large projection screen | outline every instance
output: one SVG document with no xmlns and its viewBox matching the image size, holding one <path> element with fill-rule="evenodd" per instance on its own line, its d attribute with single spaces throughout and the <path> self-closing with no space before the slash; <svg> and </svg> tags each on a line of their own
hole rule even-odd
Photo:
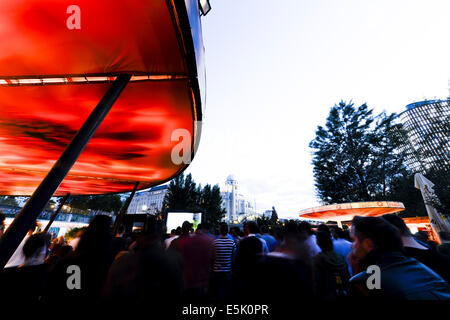
<svg viewBox="0 0 450 320">
<path fill-rule="evenodd" d="M 197 227 L 200 222 L 201 222 L 201 218 L 202 214 L 201 213 L 183 212 L 169 212 L 167 218 L 167 231 L 169 232 L 173 229 L 177 229 L 177 227 L 181 227 L 184 221 L 187 221 L 194 225 L 193 226 L 193 227 L 195 231 Z"/>
</svg>

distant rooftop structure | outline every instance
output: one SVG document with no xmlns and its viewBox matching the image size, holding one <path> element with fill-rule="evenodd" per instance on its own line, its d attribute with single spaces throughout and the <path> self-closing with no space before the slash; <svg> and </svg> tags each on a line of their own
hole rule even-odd
<svg viewBox="0 0 450 320">
<path fill-rule="evenodd" d="M 409 110 L 414 108 L 419 107 L 430 104 L 430 103 L 434 103 L 443 101 L 445 100 L 425 100 L 423 101 L 422 101 L 411 103 L 406 106 L 406 109 Z"/>
<path fill-rule="evenodd" d="M 163 200 L 168 190 L 168 183 L 163 185 L 158 186 L 136 193 L 131 202 L 127 211 L 128 214 L 141 214 L 146 213 L 151 214 L 155 214 L 162 209 Z"/>
<path fill-rule="evenodd" d="M 427 170 L 432 167 L 450 167 L 450 100 L 439 100 L 435 99 L 411 103 L 406 106 L 406 111 L 402 112 L 399 117 L 406 135 L 401 137 L 404 145 L 404 151 L 406 155 L 406 162 L 409 168 L 415 172 L 422 172 Z"/>
</svg>

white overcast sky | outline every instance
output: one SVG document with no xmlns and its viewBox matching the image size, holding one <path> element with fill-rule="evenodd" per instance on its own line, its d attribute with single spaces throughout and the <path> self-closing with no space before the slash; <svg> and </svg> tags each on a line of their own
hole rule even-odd
<svg viewBox="0 0 450 320">
<path fill-rule="evenodd" d="M 212 11 L 203 19 L 203 35 L 206 54 L 207 94 L 206 110 L 199 149 L 193 162 L 186 172 L 191 172 L 196 182 L 222 185 L 229 174 L 234 174 L 242 190 L 254 200 L 259 213 L 275 205 L 280 217 L 298 217 L 297 211 L 320 204 L 315 195 L 309 143 L 314 137 L 317 126 L 324 124 L 330 108 L 341 100 L 352 100 L 357 106 L 365 102 L 376 112 L 400 112 L 411 102 L 448 96 L 450 72 L 450 0 L 392 0 L 386 1 L 338 0 L 211 0 Z"/>
</svg>

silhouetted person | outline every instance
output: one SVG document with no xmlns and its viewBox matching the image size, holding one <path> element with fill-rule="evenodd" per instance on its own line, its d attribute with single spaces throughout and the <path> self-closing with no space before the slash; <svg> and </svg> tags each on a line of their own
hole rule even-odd
<svg viewBox="0 0 450 320">
<path fill-rule="evenodd" d="M 184 298 L 187 301 L 196 301 L 200 302 L 205 300 L 207 296 L 207 290 L 209 286 L 210 274 L 212 258 L 212 245 L 213 239 L 207 234 L 191 234 L 191 223 L 185 221 L 182 225 L 182 234 L 177 239 L 173 240 L 168 250 L 178 252 L 182 260 L 183 268 Z"/>
<path fill-rule="evenodd" d="M 284 236 L 284 240 L 277 250 L 261 257 L 257 262 L 255 267 L 251 274 L 253 278 L 253 287 L 250 288 L 251 292 L 251 297 L 255 297 L 252 302 L 265 303 L 271 305 L 279 310 L 282 309 L 289 314 L 298 310 L 298 301 L 306 302 L 311 300 L 313 295 L 311 261 L 308 261 L 309 257 L 308 249 L 305 243 L 306 237 L 298 231 L 297 225 L 294 221 L 290 221 L 285 225 Z"/>
<path fill-rule="evenodd" d="M 18 299 L 24 302 L 38 302 L 42 296 L 46 280 L 47 272 L 47 266 L 44 262 L 50 242 L 50 235 L 43 233 L 38 233 L 28 237 L 23 247 L 23 253 L 25 258 L 23 264 L 17 267 L 5 268 L 0 274 L 0 298 L 3 303 L 7 301 L 17 301 Z"/>
<path fill-rule="evenodd" d="M 250 294 L 254 288 L 256 280 L 253 273 L 258 261 L 261 257 L 263 252 L 262 243 L 257 237 L 246 237 L 241 240 L 239 247 L 237 251 L 233 267 L 233 297 L 239 300 L 251 298 Z"/>
<path fill-rule="evenodd" d="M 172 229 L 169 237 L 164 240 L 166 250 L 167 249 L 168 249 L 172 241 L 176 239 L 180 235 L 176 235 L 176 230 L 174 229 Z"/>
<path fill-rule="evenodd" d="M 334 227 L 334 234 L 333 245 L 334 251 L 340 254 L 345 258 L 346 262 L 348 265 L 349 274 L 352 275 L 351 267 L 350 266 L 347 257 L 351 250 L 352 243 L 349 241 L 347 239 L 346 231 L 345 231 L 340 228 L 336 227 L 335 229 Z"/>
<path fill-rule="evenodd" d="M 89 225 L 83 233 L 75 250 L 57 263 L 54 268 L 50 273 L 47 293 L 49 299 L 64 300 L 68 298 L 85 300 L 90 299 L 100 299 L 108 271 L 114 257 L 112 246 L 112 234 L 111 217 L 103 215 L 98 215 L 93 217 Z M 67 286 L 67 280 L 70 274 L 68 274 L 69 266 L 78 266 L 80 269 L 81 289 L 72 289 Z"/>
<path fill-rule="evenodd" d="M 330 235 L 331 237 L 331 232 L 329 227 L 325 224 L 324 223 L 320 224 L 317 228 L 317 231 L 320 232 L 324 232 Z"/>
<path fill-rule="evenodd" d="M 239 246 L 240 240 L 241 242 L 242 237 L 241 233 L 238 227 L 232 227 L 230 233 L 232 237 L 235 242 L 236 246 Z"/>
<path fill-rule="evenodd" d="M 276 239 L 271 235 L 269 234 L 269 230 L 267 226 L 262 226 L 261 229 L 261 238 L 265 240 L 267 245 L 270 252 L 274 251 L 278 244 Z"/>
<path fill-rule="evenodd" d="M 232 292 L 232 264 L 236 250 L 236 245 L 234 241 L 228 237 L 228 225 L 225 223 L 221 223 L 219 227 L 220 236 L 213 241 L 213 265 L 211 279 L 211 292 L 216 303 L 221 303 L 230 301 Z"/>
<path fill-rule="evenodd" d="M 310 259 L 311 259 L 321 251 L 317 243 L 315 234 L 313 233 L 311 225 L 307 222 L 303 221 L 298 224 L 298 229 L 301 234 L 306 238 L 305 243 L 307 245 L 309 253 Z"/>
<path fill-rule="evenodd" d="M 421 262 L 430 268 L 438 274 L 450 284 L 450 257 L 443 255 L 436 251 L 422 245 L 415 240 L 402 218 L 399 217 L 393 214 L 386 214 L 381 217 L 386 220 L 399 230 L 404 248 L 404 252 L 406 256 L 413 258 Z"/>
<path fill-rule="evenodd" d="M 266 242 L 262 237 L 258 226 L 256 222 L 252 221 L 251 221 L 244 224 L 244 231 L 246 235 L 246 237 L 255 237 L 261 241 L 262 245 L 263 254 L 265 254 L 269 252 L 269 248 Z"/>
<path fill-rule="evenodd" d="M 346 297 L 349 291 L 348 286 L 348 282 L 350 277 L 347 263 L 342 255 L 333 250 L 333 242 L 329 233 L 321 231 L 319 231 L 316 236 L 318 246 L 321 248 L 321 252 L 316 255 L 313 259 L 314 292 L 316 297 L 322 300 L 331 301 Z"/>
<path fill-rule="evenodd" d="M 130 304 L 135 303 L 138 308 L 144 307 L 153 311 L 164 311 L 166 315 L 171 313 L 180 300 L 182 288 L 182 275 L 181 264 L 177 256 L 171 252 L 165 250 L 162 237 L 162 227 L 158 221 L 153 217 L 148 217 L 147 226 L 143 235 L 137 239 L 134 250 L 125 253 L 116 258 L 109 271 L 103 294 L 104 299 L 113 302 Z"/>
</svg>

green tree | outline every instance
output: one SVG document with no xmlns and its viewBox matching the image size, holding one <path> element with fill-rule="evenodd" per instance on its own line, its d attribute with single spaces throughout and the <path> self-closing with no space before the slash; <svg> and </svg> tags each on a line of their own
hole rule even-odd
<svg viewBox="0 0 450 320">
<path fill-rule="evenodd" d="M 433 206 L 441 213 L 450 218 L 450 170 L 442 168 L 432 168 L 427 171 L 425 175 L 430 181 L 434 183 L 434 187 L 433 188 L 435 192 L 435 196 L 430 199 L 427 199 L 427 202 Z"/>
<path fill-rule="evenodd" d="M 373 111 L 364 104 L 355 108 L 352 103 L 341 102 L 331 108 L 325 127 L 318 126 L 315 139 L 309 144 L 313 151 L 313 166 L 317 195 L 325 204 L 360 201 L 391 200 L 396 200 L 413 205 L 415 193 L 413 184 L 406 186 L 405 182 L 410 178 L 410 174 L 407 170 L 402 155 L 398 149 L 398 143 L 394 128 L 397 126 L 394 122 L 396 118 L 395 114 L 387 115 L 383 113 L 377 116 L 373 116 Z M 411 194 L 406 194 L 399 188 L 400 184 Z M 421 210 L 419 205 L 416 210 Z"/>
<path fill-rule="evenodd" d="M 165 196 L 160 214 L 164 222 L 167 218 L 167 212 L 174 211 L 202 212 L 203 216 L 203 221 L 208 223 L 213 227 L 217 226 L 223 218 L 225 211 L 221 206 L 222 200 L 218 184 L 212 187 L 208 184 L 203 188 L 197 185 L 189 173 L 185 178 L 184 174 L 181 174 L 170 181 L 168 190 Z"/>
<path fill-rule="evenodd" d="M 270 220 L 270 225 L 273 227 L 277 225 L 278 223 L 278 215 L 276 210 L 274 206 L 272 208 L 272 212 Z"/>
<path fill-rule="evenodd" d="M 123 204 L 121 199 L 119 195 L 115 194 L 109 194 L 105 195 L 97 195 L 91 196 L 88 202 L 88 205 L 89 209 L 94 210 L 109 212 L 113 212 L 116 214 L 119 212 L 122 207 Z"/>
<path fill-rule="evenodd" d="M 264 226 L 265 226 L 269 227 L 271 224 L 271 219 L 268 217 L 264 215 L 262 216 L 257 218 L 256 221 L 259 227 L 260 228 Z"/>
<path fill-rule="evenodd" d="M 89 205 L 88 205 L 90 198 L 90 196 L 88 195 L 80 195 L 78 196 L 71 196 L 67 199 L 66 204 L 67 205 L 73 208 L 80 209 L 78 210 L 86 211 L 89 209 Z"/>
<path fill-rule="evenodd" d="M 203 221 L 209 224 L 212 228 L 216 228 L 222 220 L 224 216 L 226 211 L 222 207 L 222 197 L 220 193 L 220 189 L 218 185 L 214 185 L 212 188 L 208 183 L 203 189 L 201 193 L 201 207 L 203 210 Z"/>
<path fill-rule="evenodd" d="M 121 199 L 119 195 L 115 194 L 110 194 L 106 195 L 88 195 L 72 196 L 67 200 L 66 204 L 72 208 L 80 210 L 76 213 L 88 213 L 88 209 L 98 211 L 113 212 L 116 214 L 119 212 L 123 204 Z"/>
<path fill-rule="evenodd" d="M 169 186 L 167 192 L 163 201 L 163 210 L 165 215 L 167 212 L 172 210 L 176 211 L 185 210 L 191 212 L 195 211 L 199 209 L 200 197 L 199 191 L 193 179 L 191 174 L 187 175 L 185 179 L 184 174 L 180 174 L 175 178 L 170 181 Z"/>
</svg>

